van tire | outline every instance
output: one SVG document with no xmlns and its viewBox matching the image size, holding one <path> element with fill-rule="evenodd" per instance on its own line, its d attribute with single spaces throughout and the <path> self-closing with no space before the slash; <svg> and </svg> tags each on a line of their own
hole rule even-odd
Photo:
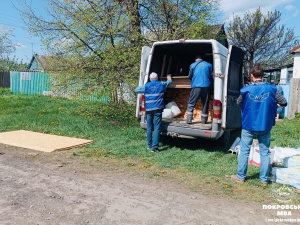
<svg viewBox="0 0 300 225">
<path fill-rule="evenodd" d="M 219 146 L 225 146 L 229 145 L 230 140 L 230 136 L 231 132 L 230 130 L 225 130 L 223 134 L 217 141 L 217 142 Z"/>
</svg>

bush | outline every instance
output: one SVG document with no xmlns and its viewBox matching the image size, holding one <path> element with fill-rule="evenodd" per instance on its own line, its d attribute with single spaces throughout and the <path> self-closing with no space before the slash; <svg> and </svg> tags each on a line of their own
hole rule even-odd
<svg viewBox="0 0 300 225">
<path fill-rule="evenodd" d="M 7 95 L 11 94 L 10 88 L 0 88 L 0 95 Z"/>
</svg>

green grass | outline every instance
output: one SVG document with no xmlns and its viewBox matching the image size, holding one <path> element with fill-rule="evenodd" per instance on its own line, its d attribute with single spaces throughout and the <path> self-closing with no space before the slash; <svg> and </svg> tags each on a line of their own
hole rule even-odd
<svg viewBox="0 0 300 225">
<path fill-rule="evenodd" d="M 146 141 L 146 132 L 139 127 L 139 123 L 134 118 L 134 106 L 125 105 L 127 114 L 120 113 L 124 108 L 117 106 L 112 107 L 102 103 L 70 100 L 62 98 L 39 96 L 13 95 L 5 92 L 0 95 L 0 132 L 14 130 L 24 129 L 38 132 L 82 138 L 95 140 L 93 144 L 82 147 L 76 152 L 72 152 L 74 157 L 112 158 L 127 162 L 127 165 L 149 172 L 150 176 L 176 177 L 177 180 L 190 186 L 196 191 L 215 193 L 219 195 L 239 198 L 242 194 L 244 199 L 262 201 L 272 197 L 270 186 L 266 190 L 260 187 L 260 183 L 258 178 L 259 168 L 249 164 L 247 176 L 249 180 L 242 186 L 230 182 L 229 175 L 235 174 L 237 166 L 237 155 L 226 154 L 229 147 L 218 147 L 214 141 L 202 139 L 174 139 L 162 136 L 160 145 L 161 153 L 154 154 L 147 150 Z M 299 138 L 299 114 L 293 121 L 285 120 L 277 124 L 272 131 L 271 146 L 279 146 L 300 147 Z M 240 130 L 232 133 L 231 142 L 240 134 Z"/>
<path fill-rule="evenodd" d="M 300 113 L 296 113 L 295 118 L 292 120 L 284 119 L 284 121 L 282 122 L 277 122 L 276 126 L 272 129 L 271 140 L 271 147 L 277 146 L 282 147 L 300 148 Z"/>
</svg>

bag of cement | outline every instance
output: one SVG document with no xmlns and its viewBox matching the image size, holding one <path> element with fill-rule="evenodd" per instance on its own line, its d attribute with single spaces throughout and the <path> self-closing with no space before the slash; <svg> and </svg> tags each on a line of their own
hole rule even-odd
<svg viewBox="0 0 300 225">
<path fill-rule="evenodd" d="M 163 111 L 162 116 L 162 118 L 167 119 L 174 117 L 173 116 L 171 109 L 166 109 L 166 107 Z"/>
<path fill-rule="evenodd" d="M 300 154 L 298 155 L 297 155 L 289 157 L 284 158 L 284 167 L 287 168 L 297 168 L 295 169 L 300 171 Z"/>
<path fill-rule="evenodd" d="M 275 163 L 280 163 L 278 164 L 282 163 L 283 165 L 284 161 L 284 158 L 296 155 L 299 155 L 300 153 L 300 148 L 296 149 L 294 148 L 290 148 L 276 147 L 275 145 L 274 152 L 275 150 L 273 161 Z"/>
<path fill-rule="evenodd" d="M 298 189 L 300 189 L 300 170 L 296 170 L 295 168 L 284 168 L 274 167 L 272 168 L 271 177 L 271 181 L 274 182 L 283 184 L 287 184 L 292 186 Z"/>
<path fill-rule="evenodd" d="M 172 116 L 175 117 L 181 114 L 181 111 L 177 105 L 174 101 L 170 102 L 164 107 L 167 109 L 171 109 L 172 113 Z"/>
<path fill-rule="evenodd" d="M 171 109 L 173 116 L 174 117 L 175 117 L 181 114 L 181 112 L 178 106 L 172 106 Z"/>
<path fill-rule="evenodd" d="M 171 102 L 170 102 L 167 104 L 166 104 L 165 108 L 167 109 L 171 109 L 172 106 L 177 106 L 177 104 L 173 101 Z"/>
</svg>

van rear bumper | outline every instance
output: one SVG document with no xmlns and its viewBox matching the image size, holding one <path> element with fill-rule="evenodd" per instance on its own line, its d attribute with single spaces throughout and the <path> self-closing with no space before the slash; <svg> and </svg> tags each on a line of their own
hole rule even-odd
<svg viewBox="0 0 300 225">
<path fill-rule="evenodd" d="M 172 126 L 167 123 L 162 122 L 161 131 L 161 132 L 163 135 L 167 135 L 175 137 L 183 137 L 202 138 L 216 140 L 223 135 L 223 130 L 221 129 L 217 131 L 199 129 L 191 126 L 189 127 Z M 142 122 L 140 122 L 140 124 L 141 128 L 146 129 L 146 123 Z"/>
</svg>

